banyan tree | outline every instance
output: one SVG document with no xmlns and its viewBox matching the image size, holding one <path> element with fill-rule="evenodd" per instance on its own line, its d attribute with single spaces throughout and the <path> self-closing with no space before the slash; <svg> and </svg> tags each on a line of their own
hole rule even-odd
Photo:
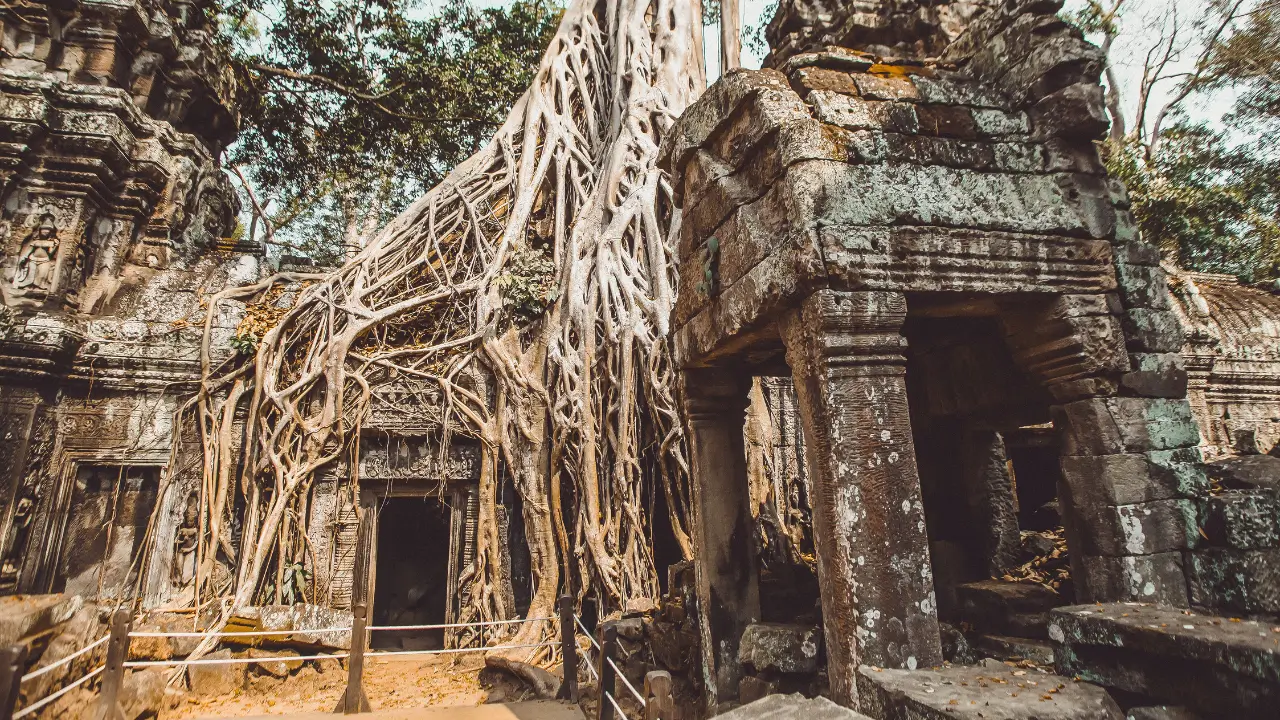
<svg viewBox="0 0 1280 720">
<path fill-rule="evenodd" d="M 592 594 L 610 608 L 658 594 L 658 575 L 649 538 L 656 508 L 663 508 L 682 553 L 689 558 L 687 468 L 668 342 L 668 316 L 675 297 L 674 244 L 678 223 L 668 180 L 656 166 L 659 144 L 679 113 L 704 89 L 701 6 L 684 0 L 572 0 L 532 82 L 490 142 L 363 245 L 360 252 L 331 274 L 281 275 L 210 298 L 202 385 L 180 419 L 198 428 L 202 453 L 195 602 L 233 608 L 267 601 L 272 582 L 306 539 L 306 497 L 318 473 L 338 465 L 356 473 L 362 426 L 378 388 L 409 379 L 432 387 L 445 435 L 477 440 L 481 450 L 477 547 L 460 622 L 511 618 L 497 515 L 499 482 L 510 482 L 521 498 L 533 579 L 531 616 L 550 616 L 558 593 Z M 286 311 L 273 311 L 255 350 L 219 364 L 211 360 L 209 329 L 221 302 L 236 300 L 262 305 L 279 297 L 282 282 L 305 287 Z M 551 630 L 525 624 L 516 643 Z M 354 476 L 344 502 L 357 504 Z"/>
</svg>

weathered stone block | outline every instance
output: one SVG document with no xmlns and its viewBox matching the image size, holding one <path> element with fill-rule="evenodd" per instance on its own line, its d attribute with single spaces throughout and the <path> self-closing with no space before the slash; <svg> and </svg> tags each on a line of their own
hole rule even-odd
<svg viewBox="0 0 1280 720">
<path fill-rule="evenodd" d="M 260 659 L 260 662 L 253 663 L 253 667 L 264 674 L 279 678 L 286 678 L 292 672 L 302 667 L 303 661 L 292 659 L 300 655 L 297 651 L 285 649 L 279 650 L 262 650 L 251 647 L 248 651 L 250 657 Z"/>
<path fill-rule="evenodd" d="M 1060 596 L 1055 592 L 1037 583 L 1025 582 L 1012 582 L 992 579 L 958 585 L 956 589 L 960 618 L 981 631 L 998 634 L 1011 634 L 1011 622 L 1016 615 L 1038 615 L 1062 604 Z"/>
<path fill-rule="evenodd" d="M 1155 450 L 1169 450 L 1196 446 L 1199 442 L 1199 433 L 1186 400 L 1176 399 L 1114 397 L 1089 399 L 1058 405 L 1055 426 L 1062 419 L 1063 455 L 1106 455 Z"/>
<path fill-rule="evenodd" d="M 1184 341 L 1184 330 L 1178 317 L 1173 311 L 1133 307 L 1128 309 L 1122 320 L 1128 348 L 1132 351 L 1141 352 L 1163 353 L 1180 352 Z"/>
<path fill-rule="evenodd" d="M 1181 550 L 1198 545 L 1199 536 L 1196 530 L 1196 510 L 1192 501 L 1185 499 L 1160 500 L 1130 505 L 1081 507 L 1072 499 L 1071 510 L 1077 513 L 1076 522 L 1080 523 L 1083 530 L 1080 540 L 1081 550 L 1088 555 L 1116 556 L 1139 555 L 1143 556 Z"/>
<path fill-rule="evenodd" d="M 1181 497 L 1190 498 L 1203 496 L 1208 491 L 1208 481 L 1201 468 L 1201 454 L 1197 447 L 1124 454 L 1092 456 L 1062 456 L 1061 461 L 1063 479 L 1072 500 L 1082 507 L 1117 506 Z"/>
<path fill-rule="evenodd" d="M 781 684 L 776 680 L 769 680 L 751 675 L 747 675 L 742 678 L 739 684 L 738 700 L 745 705 L 753 703 L 768 696 L 778 694 Z"/>
<path fill-rule="evenodd" d="M 232 695 L 245 687 L 247 679 L 247 663 L 235 663 L 233 664 L 201 664 L 188 666 L 187 672 L 192 692 L 196 695 L 210 697 Z M 215 660 L 227 660 L 233 658 L 231 650 L 226 649 L 207 654 L 204 659 Z"/>
<path fill-rule="evenodd" d="M 924 135 L 964 139 L 976 139 L 978 136 L 976 123 L 971 112 L 967 108 L 951 106 L 921 106 L 916 109 L 920 133 Z"/>
<path fill-rule="evenodd" d="M 1248 718 L 1273 718 L 1280 696 L 1280 651 L 1270 625 L 1249 621 L 1237 622 L 1151 605 L 1132 603 L 1117 603 L 1098 606 L 1078 606 L 1054 610 L 1050 634 L 1055 643 L 1055 664 L 1058 672 L 1171 704 L 1184 705 L 1213 717 Z"/>
<path fill-rule="evenodd" d="M 1249 491 L 1230 491 L 1207 498 L 1202 502 L 1200 520 L 1204 532 L 1210 543 L 1243 550 L 1256 549 L 1280 548 L 1280 491 L 1264 490 Z"/>
<path fill-rule="evenodd" d="M 350 648 L 350 631 L 352 616 L 350 611 L 314 605 L 300 604 L 291 606 L 280 605 L 244 608 L 236 612 L 229 625 L 236 625 L 238 629 L 277 631 L 281 633 L 277 640 L 344 650 Z"/>
<path fill-rule="evenodd" d="M 819 67 L 806 67 L 798 70 L 791 75 L 793 82 L 806 90 L 819 90 L 851 95 L 859 95 L 859 90 L 852 77 L 848 72 Z"/>
<path fill-rule="evenodd" d="M 1025 135 L 1029 129 L 1029 123 L 1026 115 L 1020 112 L 1007 112 L 1002 110 L 988 109 L 976 109 L 973 114 L 979 137 L 1004 137 L 1018 135 Z"/>
<path fill-rule="evenodd" d="M 1007 109 L 1009 102 L 980 83 L 976 83 L 966 78 L 953 78 L 938 76 L 917 75 L 911 78 L 923 102 L 928 104 L 961 105 L 978 108 Z"/>
<path fill-rule="evenodd" d="M 1162 310 L 1168 310 L 1172 307 L 1168 286 L 1168 279 L 1161 267 L 1142 264 L 1134 265 L 1118 261 L 1116 265 L 1119 292 L 1128 308 L 1144 308 Z"/>
<path fill-rule="evenodd" d="M 859 704 L 862 709 L 877 720 L 950 720 L 958 718 L 971 720 L 999 718 L 1008 719 L 1036 718 L 1040 720 L 1122 720 L 1123 712 L 1102 688 L 1047 673 L 1031 672 L 1002 665 L 996 668 L 958 666 L 937 670 L 910 671 L 881 669 L 863 666 L 858 671 Z"/>
<path fill-rule="evenodd" d="M 1174 353 L 1130 353 L 1134 370 L 1123 375 L 1121 379 L 1121 387 L 1129 393 L 1142 397 L 1185 398 L 1187 383 L 1187 374 L 1182 356 Z"/>
<path fill-rule="evenodd" d="M 755 623 L 748 626 L 742 634 L 738 658 L 741 663 L 750 665 L 758 671 L 771 670 L 788 673 L 811 673 L 817 670 L 822 638 L 822 629 L 812 626 L 769 623 Z"/>
<path fill-rule="evenodd" d="M 835 125 L 851 130 L 876 130 L 914 134 L 920 130 L 914 106 L 908 103 L 859 98 L 826 91 L 812 91 L 809 96 L 815 116 L 824 123 Z"/>
<path fill-rule="evenodd" d="M 44 632 L 70 619 L 84 603 L 79 596 L 59 594 L 47 595 L 13 595 L 0 597 L 0 643 L 4 646 L 16 644 L 24 638 Z"/>
<path fill-rule="evenodd" d="M 1158 248 L 1144 242 L 1136 241 L 1116 243 L 1115 250 L 1117 262 L 1130 266 L 1159 266 L 1161 258 Z"/>
<path fill-rule="evenodd" d="M 1280 614 L 1280 549 L 1242 550 L 1223 548 L 1208 548 L 1189 554 L 1189 574 L 1192 603 L 1224 612 Z"/>
<path fill-rule="evenodd" d="M 824 697 L 806 698 L 799 694 L 783 695 L 773 694 L 717 716 L 721 720 L 870 720 L 866 716 L 839 705 Z"/>
<path fill-rule="evenodd" d="M 1225 458 L 1206 464 L 1205 469 L 1209 476 L 1218 480 L 1228 487 L 1239 489 L 1269 489 L 1280 491 L 1280 458 L 1267 455 L 1246 455 Z"/>
<path fill-rule="evenodd" d="M 1043 172 L 1046 168 L 1046 156 L 1043 147 L 1035 144 L 1014 142 L 999 142 L 992 145 L 994 153 L 994 161 L 997 168 L 1005 171 L 1030 173 Z"/>
<path fill-rule="evenodd" d="M 1102 88 L 1096 83 L 1077 83 L 1052 92 L 1037 102 L 1031 112 L 1036 135 L 1043 137 L 1053 136 L 1085 140 L 1095 140 L 1105 133 L 1110 123 L 1105 108 Z"/>
<path fill-rule="evenodd" d="M 1126 720 L 1204 720 L 1201 715 L 1181 706 L 1147 706 L 1130 708 L 1126 715 Z"/>
<path fill-rule="evenodd" d="M 871 99 L 901 101 L 907 100 L 914 101 L 920 99 L 920 94 L 909 76 L 890 76 L 886 77 L 862 73 L 852 76 L 862 96 Z"/>
<path fill-rule="evenodd" d="M 1181 552 L 1167 552 L 1151 555 L 1111 557 L 1082 555 L 1074 566 L 1080 568 L 1084 576 L 1075 578 L 1075 587 L 1078 601 L 1093 602 L 1105 602 L 1127 600 L 1157 603 L 1177 607 L 1188 607 L 1187 581 L 1183 566 L 1183 558 Z"/>
</svg>

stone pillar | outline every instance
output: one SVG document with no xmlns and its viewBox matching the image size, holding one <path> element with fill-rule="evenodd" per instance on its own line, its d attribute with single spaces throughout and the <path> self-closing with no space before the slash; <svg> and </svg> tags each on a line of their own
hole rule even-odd
<svg viewBox="0 0 1280 720">
<path fill-rule="evenodd" d="M 962 433 L 960 460 L 961 469 L 960 478 L 969 502 L 969 514 L 973 545 L 981 554 L 979 567 L 989 576 L 998 577 L 1007 569 L 1019 563 L 1020 535 L 1017 514 L 1018 510 L 1004 441 L 1000 434 L 991 429 L 971 429 Z"/>
<path fill-rule="evenodd" d="M 823 290 L 812 295 L 783 322 L 783 336 L 795 380 L 803 424 L 811 484 L 811 498 L 832 699 L 856 708 L 856 666 L 861 665 L 911 669 L 941 664 L 942 659 L 924 514 L 907 401 L 904 348 L 906 341 L 899 332 L 906 315 L 905 297 L 891 292 L 845 293 Z"/>
<path fill-rule="evenodd" d="M 751 379 L 720 367 L 683 370 L 684 398 L 689 434 L 694 510 L 695 567 L 699 606 L 704 676 L 710 708 L 737 699 L 741 668 L 738 659 L 738 646 L 744 629 L 761 616 L 756 561 L 754 524 L 750 509 L 744 435 L 745 414 Z"/>
</svg>

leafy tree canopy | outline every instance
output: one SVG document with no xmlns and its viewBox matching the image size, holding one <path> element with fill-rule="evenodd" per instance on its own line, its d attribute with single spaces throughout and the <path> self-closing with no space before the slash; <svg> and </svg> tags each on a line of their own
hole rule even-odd
<svg viewBox="0 0 1280 720">
<path fill-rule="evenodd" d="M 1105 151 L 1111 172 L 1127 182 L 1135 216 L 1146 241 L 1157 244 L 1183 268 L 1236 275 L 1244 282 L 1275 284 L 1280 277 L 1280 155 L 1275 135 L 1280 128 L 1280 4 L 1276 0 L 1209 0 L 1197 18 L 1182 17 L 1173 3 L 1162 17 L 1144 18 L 1145 53 L 1137 86 L 1123 87 L 1112 67 L 1108 69 L 1108 107 L 1114 126 Z M 1103 50 L 1109 52 L 1125 21 L 1126 0 L 1089 0 L 1069 18 L 1087 32 L 1101 36 Z M 1234 103 L 1221 121 L 1201 122 L 1191 120 L 1187 105 L 1223 102 Z M 1121 113 L 1120 95 L 1128 96 L 1135 110 L 1130 118 Z"/>
<path fill-rule="evenodd" d="M 324 262 L 335 262 L 353 239 L 376 228 L 485 142 L 529 83 L 562 12 L 551 0 L 518 0 L 506 7 L 480 9 L 465 3 L 453 3 L 434 12 L 412 0 L 217 0 L 219 27 L 232 56 L 243 130 L 227 161 L 242 169 L 255 193 L 246 206 L 263 208 L 272 228 L 252 228 L 276 233 L 278 243 Z"/>
</svg>

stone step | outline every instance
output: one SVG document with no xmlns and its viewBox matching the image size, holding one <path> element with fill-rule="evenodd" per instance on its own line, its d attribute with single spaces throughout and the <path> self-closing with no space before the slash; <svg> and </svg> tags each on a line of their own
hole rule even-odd
<svg viewBox="0 0 1280 720">
<path fill-rule="evenodd" d="M 1048 612 L 1062 603 L 1062 599 L 1056 592 L 1036 583 L 1018 582 L 992 579 L 958 585 L 955 589 L 960 619 L 980 632 L 1023 637 L 1047 638 Z"/>
<path fill-rule="evenodd" d="M 735 709 L 717 716 L 718 720 L 869 720 L 866 716 L 843 707 L 823 697 L 807 698 L 798 694 L 783 695 L 775 694 L 741 706 Z"/>
<path fill-rule="evenodd" d="M 1104 689 L 1047 672 L 1032 669 L 955 666 L 936 670 L 893 670 L 861 666 L 858 673 L 857 684 L 861 710 L 876 720 L 1120 720 L 1125 717 L 1120 708 Z"/>
<path fill-rule="evenodd" d="M 1275 718 L 1280 707 L 1280 625 L 1197 614 L 1177 609 L 1136 603 L 1117 603 L 1061 608 L 1053 612 L 1049 632 L 1054 645 L 1056 671 L 1161 702 L 1179 705 L 1210 716 L 1249 719 Z"/>
<path fill-rule="evenodd" d="M 1051 642 L 1018 637 L 995 635 L 980 635 L 973 638 L 972 647 L 981 656 L 987 656 L 1002 660 L 1027 660 L 1043 665 L 1052 666 L 1054 661 L 1053 647 Z"/>
</svg>

